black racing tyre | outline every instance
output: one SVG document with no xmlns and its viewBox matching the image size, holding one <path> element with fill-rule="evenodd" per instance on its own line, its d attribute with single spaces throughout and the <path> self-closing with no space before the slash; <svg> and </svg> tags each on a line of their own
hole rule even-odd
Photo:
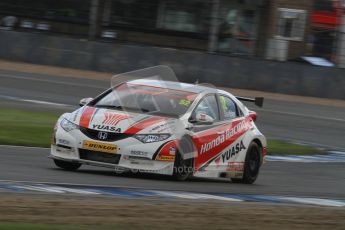
<svg viewBox="0 0 345 230">
<path fill-rule="evenodd" d="M 256 180 L 258 176 L 261 164 L 261 149 L 257 143 L 253 142 L 249 145 L 247 152 L 244 167 L 244 172 L 243 177 L 242 179 L 236 178 L 231 178 L 232 182 L 235 183 L 253 184 Z"/>
<path fill-rule="evenodd" d="M 193 175 L 194 168 L 193 165 L 194 159 L 192 158 L 186 159 L 185 160 L 183 156 L 186 154 L 190 154 L 190 153 L 194 152 L 194 146 L 190 138 L 184 138 L 180 141 L 179 145 L 178 150 L 176 153 L 175 161 L 174 165 L 173 176 L 176 180 L 181 181 L 183 181 Z"/>
<path fill-rule="evenodd" d="M 79 163 L 70 162 L 54 159 L 54 161 L 55 165 L 63 169 L 70 171 L 74 171 L 80 168 L 81 166 L 81 164 Z"/>
</svg>

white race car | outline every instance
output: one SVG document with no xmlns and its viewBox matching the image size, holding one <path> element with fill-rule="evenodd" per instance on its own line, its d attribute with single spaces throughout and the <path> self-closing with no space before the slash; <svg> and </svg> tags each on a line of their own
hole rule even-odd
<svg viewBox="0 0 345 230">
<path fill-rule="evenodd" d="M 81 100 L 82 107 L 71 113 L 65 113 L 58 119 L 53 135 L 50 155 L 57 166 L 67 170 L 76 170 L 83 164 L 108 167 L 113 168 L 116 172 L 135 171 L 154 173 L 174 176 L 177 180 L 184 180 L 190 176 L 203 177 L 228 177 L 234 182 L 253 183 L 256 179 L 266 154 L 266 139 L 255 125 L 256 113 L 249 110 L 240 100 L 251 101 L 262 107 L 263 98 L 257 98 L 253 99 L 236 97 L 225 91 L 206 86 L 182 83 L 174 81 L 158 79 L 156 74 L 152 74 L 151 78 L 146 75 L 140 80 L 136 74 L 135 79 L 117 83 L 94 99 L 89 98 Z"/>
</svg>

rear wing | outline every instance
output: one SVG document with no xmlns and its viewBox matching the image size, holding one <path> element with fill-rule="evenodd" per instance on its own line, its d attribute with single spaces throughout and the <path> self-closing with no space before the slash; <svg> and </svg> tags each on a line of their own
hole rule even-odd
<svg viewBox="0 0 345 230">
<path fill-rule="evenodd" d="M 264 98 L 262 97 L 249 98 L 245 97 L 236 96 L 237 99 L 243 101 L 252 102 L 259 107 L 263 107 Z"/>
</svg>

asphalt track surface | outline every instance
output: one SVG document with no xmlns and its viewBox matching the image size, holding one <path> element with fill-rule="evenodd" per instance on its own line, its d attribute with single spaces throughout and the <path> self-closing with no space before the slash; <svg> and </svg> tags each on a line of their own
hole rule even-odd
<svg viewBox="0 0 345 230">
<path fill-rule="evenodd" d="M 228 179 L 205 179 L 193 178 L 187 181 L 181 182 L 175 181 L 167 176 L 137 174 L 129 173 L 117 175 L 111 169 L 88 166 L 82 166 L 77 172 L 71 172 L 60 169 L 56 167 L 51 159 L 47 157 L 49 153 L 49 149 L 30 148 L 20 147 L 6 147 L 2 146 L 0 149 L 0 180 L 28 181 L 34 182 L 64 183 L 108 186 L 131 187 L 136 187 L 148 189 L 168 190 L 172 190 L 207 193 L 229 193 L 234 194 L 273 195 L 345 199 L 345 168 L 343 163 L 300 163 L 272 162 L 264 165 L 261 170 L 260 175 L 256 183 L 252 185 L 236 184 L 231 183 Z"/>
<path fill-rule="evenodd" d="M 115 176 L 111 169 L 96 168 L 89 166 L 84 166 L 77 172 L 69 172 L 58 169 L 54 166 L 51 160 L 46 157 L 49 153 L 49 149 L 23 148 L 17 148 L 0 146 L 0 180 L 34 181 L 39 182 L 68 183 L 137 187 L 173 190 L 182 190 L 186 191 L 252 194 L 287 195 L 324 197 L 345 199 L 345 163 L 303 163 L 271 162 L 263 167 L 258 180 L 255 185 L 245 185 L 235 184 L 222 180 L 209 180 L 195 179 L 185 182 L 177 182 L 165 177 L 161 177 L 146 175 L 125 175 Z M 299 102 L 285 102 L 274 100 L 266 100 L 264 108 L 260 109 L 250 106 L 258 112 L 258 125 L 260 129 L 267 137 L 299 141 L 327 147 L 333 150 L 345 150 L 345 108 L 307 104 Z M 75 107 L 81 98 L 96 96 L 110 86 L 110 82 L 105 81 L 34 74 L 9 71 L 0 71 L 0 98 L 11 97 L 65 104 L 70 106 L 57 108 L 57 112 L 69 111 Z M 22 102 L 6 101 L 8 107 L 22 107 L 34 109 L 45 109 L 45 106 Z"/>
</svg>

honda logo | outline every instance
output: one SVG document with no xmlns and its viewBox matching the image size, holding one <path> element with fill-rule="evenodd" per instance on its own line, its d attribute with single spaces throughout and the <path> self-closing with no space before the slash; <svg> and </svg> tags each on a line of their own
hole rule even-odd
<svg viewBox="0 0 345 230">
<path fill-rule="evenodd" d="M 99 132 L 98 135 L 98 139 L 102 140 L 106 140 L 108 136 L 108 133 L 104 132 Z"/>
</svg>

